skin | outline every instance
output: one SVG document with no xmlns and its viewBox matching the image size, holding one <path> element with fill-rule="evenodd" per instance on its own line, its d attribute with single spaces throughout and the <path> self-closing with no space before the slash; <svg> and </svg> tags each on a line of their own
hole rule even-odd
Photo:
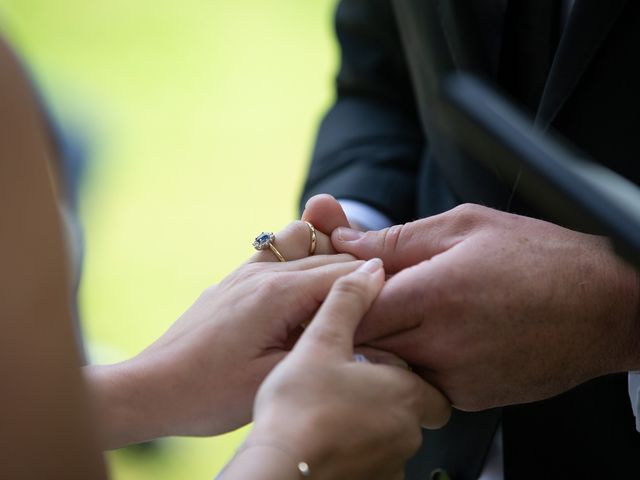
<svg viewBox="0 0 640 480">
<path fill-rule="evenodd" d="M 300 324 L 310 320 L 328 293 L 333 282 L 363 264 L 349 255 L 324 255 L 333 252 L 328 236 L 318 234 L 317 255 L 307 258 L 310 235 L 308 227 L 303 222 L 295 222 L 277 234 L 276 245 L 290 262 L 280 263 L 269 250 L 257 252 L 249 261 L 220 282 L 204 291 L 191 307 L 155 342 L 135 357 L 116 365 L 92 365 L 84 368 L 84 374 L 93 397 L 104 448 L 112 448 L 170 435 L 215 435 L 235 429 L 249 422 L 255 393 L 268 372 L 286 355 L 302 330 Z"/>
<path fill-rule="evenodd" d="M 225 472 L 224 478 L 283 478 L 296 473 L 295 465 L 277 459 L 284 454 L 272 445 L 283 445 L 314 465 L 314 478 L 342 478 L 346 471 L 350 478 L 385 478 L 371 472 L 401 472 L 404 461 L 419 447 L 419 423 L 435 428 L 447 422 L 450 412 L 450 402 L 437 390 L 406 370 L 406 363 L 391 354 L 371 349 L 364 350 L 370 363 L 354 363 L 353 336 L 359 322 L 385 281 L 381 261 L 362 262 L 347 254 L 333 254 L 330 239 L 318 232 L 316 255 L 307 258 L 310 240 L 309 226 L 296 221 L 276 236 L 276 245 L 288 262 L 278 263 L 270 251 L 257 252 L 250 261 L 204 293 L 163 336 L 137 356 L 117 365 L 85 367 L 84 372 L 92 394 L 104 449 L 170 435 L 214 435 L 233 430 L 253 420 L 255 424 L 246 445 L 257 441 L 262 445 L 246 449 Z M 278 365 L 261 388 L 254 406 L 254 399 L 262 381 Z M 261 471 L 247 476 L 257 461 Z M 288 353 L 304 331 L 292 354 Z M 306 332 L 300 326 L 311 323 Z"/>
<path fill-rule="evenodd" d="M 373 260 L 336 282 L 324 304 L 289 356 L 269 376 L 260 388 L 254 407 L 255 426 L 237 456 L 219 478 L 226 480 L 251 478 L 272 479 L 300 478 L 295 469 L 296 462 L 303 460 L 311 466 L 312 479 L 388 479 L 403 478 L 403 464 L 421 444 L 420 422 L 432 427 L 439 427 L 449 418 L 450 405 L 441 394 L 409 371 L 388 365 L 353 362 L 353 336 L 360 321 L 384 283 L 384 271 L 380 260 Z"/>
<path fill-rule="evenodd" d="M 348 220 L 333 197 L 321 196 L 311 200 L 303 216 L 330 235 L 335 249 L 361 258 L 382 257 L 388 273 L 392 274 L 359 329 L 356 340 L 390 351 L 407 360 L 429 382 L 440 388 L 458 409 L 479 410 L 496 406 L 535 401 L 553 396 L 600 375 L 637 369 L 640 365 L 640 322 L 638 318 L 638 280 L 635 271 L 616 257 L 607 239 L 572 231 L 547 222 L 510 214 L 475 205 L 463 205 L 440 215 L 376 232 L 361 232 L 347 228 Z"/>
</svg>

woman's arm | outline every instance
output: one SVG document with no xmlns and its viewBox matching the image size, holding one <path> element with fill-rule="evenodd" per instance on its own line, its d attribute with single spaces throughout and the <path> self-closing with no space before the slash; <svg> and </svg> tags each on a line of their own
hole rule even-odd
<svg viewBox="0 0 640 480">
<path fill-rule="evenodd" d="M 5 43 L 0 38 L 0 377 L 2 381 L 0 407 L 0 478 L 100 479 L 106 476 L 91 423 L 86 393 L 77 367 L 80 361 L 71 326 L 70 297 L 62 228 L 57 214 L 55 189 L 52 180 L 51 160 L 53 155 L 41 117 L 38 103 L 28 83 L 28 78 Z"/>
</svg>

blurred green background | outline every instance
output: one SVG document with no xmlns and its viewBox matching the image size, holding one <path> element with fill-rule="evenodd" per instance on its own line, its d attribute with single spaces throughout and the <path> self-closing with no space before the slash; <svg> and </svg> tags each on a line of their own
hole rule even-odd
<svg viewBox="0 0 640 480">
<path fill-rule="evenodd" d="M 159 336 L 208 285 L 218 281 L 251 254 L 251 239 L 263 229 L 277 230 L 297 215 L 296 203 L 319 119 L 330 102 L 337 55 L 332 32 L 332 15 L 336 0 L 191 0 L 173 1 L 0 0 L 0 28 L 30 65 L 49 105 L 65 126 L 90 138 L 91 164 L 82 192 L 81 215 L 86 237 L 85 267 L 81 289 L 81 307 L 87 339 L 100 358 L 114 361 L 135 354 Z M 245 431 L 241 431 L 213 439 L 165 439 L 151 448 L 125 449 L 108 454 L 113 479 L 145 479 L 212 478 L 230 457 Z"/>
</svg>

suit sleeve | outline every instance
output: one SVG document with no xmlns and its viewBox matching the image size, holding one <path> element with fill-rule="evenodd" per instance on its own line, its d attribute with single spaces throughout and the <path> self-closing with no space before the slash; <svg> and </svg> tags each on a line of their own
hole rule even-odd
<svg viewBox="0 0 640 480">
<path fill-rule="evenodd" d="M 338 198 L 358 201 L 377 209 L 395 222 L 400 223 L 415 218 L 417 175 L 425 145 L 425 141 L 419 121 L 414 97 L 392 8 L 388 0 L 341 0 L 336 11 L 336 30 L 341 52 L 341 64 L 337 79 L 337 99 L 323 120 L 319 130 L 310 168 L 302 196 L 302 206 L 310 196 L 320 193 L 329 193 Z"/>
</svg>

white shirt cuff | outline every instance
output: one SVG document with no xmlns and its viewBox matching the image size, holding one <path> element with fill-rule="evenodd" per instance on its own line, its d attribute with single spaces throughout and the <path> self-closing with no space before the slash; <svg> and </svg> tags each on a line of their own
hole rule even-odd
<svg viewBox="0 0 640 480">
<path fill-rule="evenodd" d="M 380 230 L 392 225 L 394 223 L 388 217 L 372 207 L 361 202 L 347 199 L 338 199 L 338 201 L 342 207 L 349 221 L 358 225 L 366 231 L 373 230 Z"/>
<path fill-rule="evenodd" d="M 635 372 L 630 372 L 628 377 L 629 393 L 630 398 L 632 407 L 636 420 L 636 430 L 640 433 L 640 371 Z"/>
</svg>

